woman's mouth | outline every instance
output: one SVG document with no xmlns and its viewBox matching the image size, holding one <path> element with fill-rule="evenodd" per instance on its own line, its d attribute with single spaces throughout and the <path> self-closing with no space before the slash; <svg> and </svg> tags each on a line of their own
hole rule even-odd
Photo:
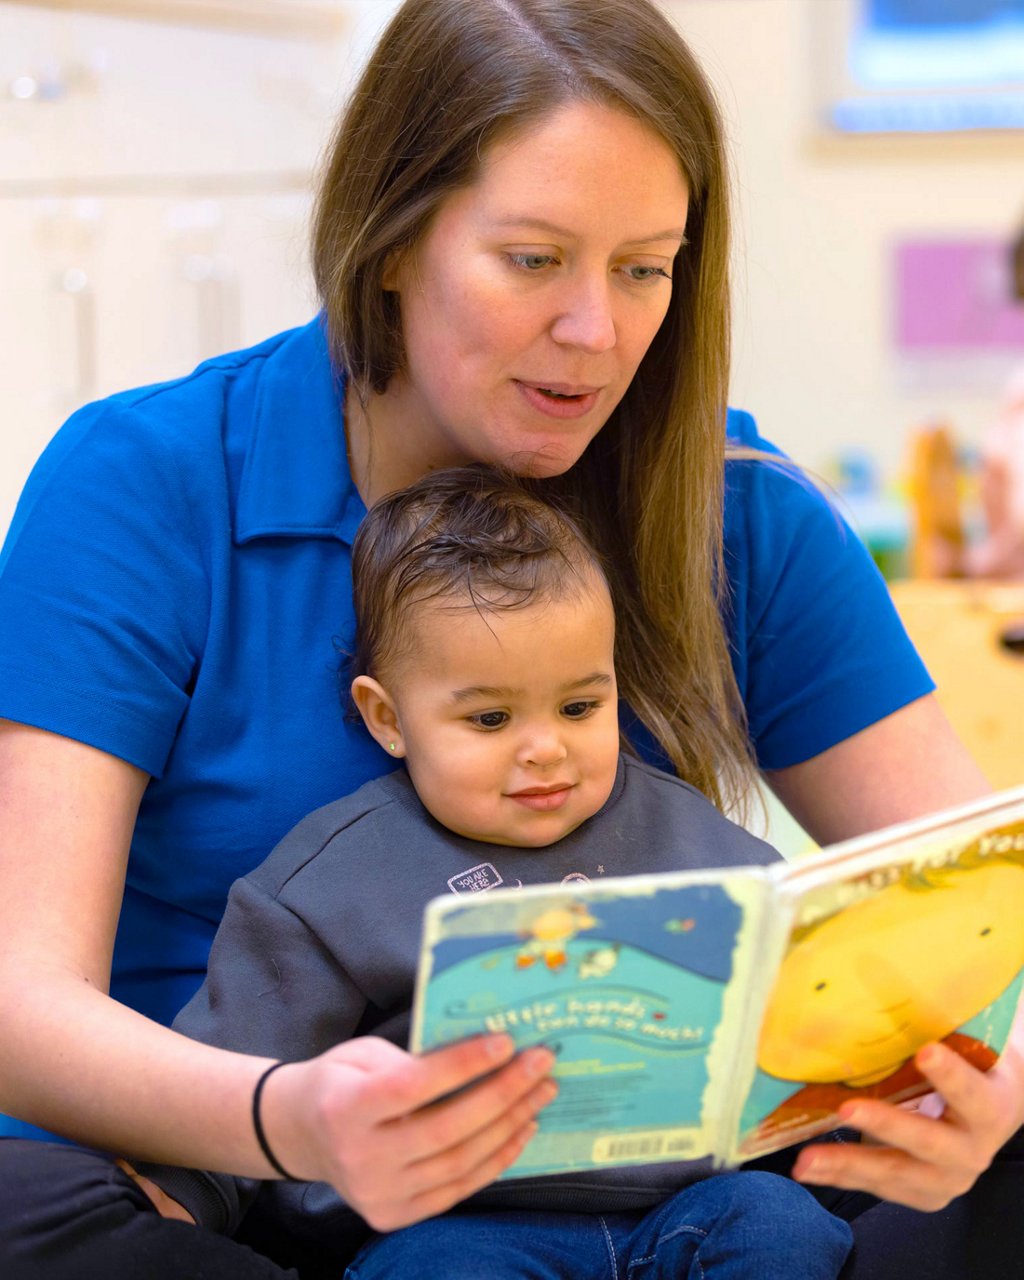
<svg viewBox="0 0 1024 1280">
<path fill-rule="evenodd" d="M 550 417 L 565 419 L 582 417 L 592 409 L 596 403 L 600 389 L 592 387 L 577 387 L 565 384 L 535 384 L 516 381 L 515 385 L 531 407 Z"/>
</svg>

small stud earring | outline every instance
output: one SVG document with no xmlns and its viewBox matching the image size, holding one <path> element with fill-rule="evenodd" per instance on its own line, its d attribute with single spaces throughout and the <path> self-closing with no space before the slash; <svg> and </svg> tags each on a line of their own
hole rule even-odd
<svg viewBox="0 0 1024 1280">
<path fill-rule="evenodd" d="M 392 743 L 389 743 L 389 748 L 392 752 L 396 750 L 396 745 L 394 742 L 390 742 Z"/>
</svg>

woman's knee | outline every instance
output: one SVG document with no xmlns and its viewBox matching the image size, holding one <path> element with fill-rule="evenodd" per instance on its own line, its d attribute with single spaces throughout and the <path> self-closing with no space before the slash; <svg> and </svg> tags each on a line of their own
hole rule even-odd
<svg viewBox="0 0 1024 1280">
<path fill-rule="evenodd" d="M 147 1210 L 144 1195 L 108 1156 L 79 1147 L 14 1138 L 0 1140 L 0 1273 L 9 1280 L 60 1279 L 101 1274 L 103 1244 L 123 1230 L 130 1219 Z"/>
<path fill-rule="evenodd" d="M 16 1139 L 0 1139 L 0 1275 L 5 1280 L 140 1280 L 181 1280 L 200 1275 L 216 1276 L 221 1280 L 297 1280 L 297 1272 L 286 1270 L 235 1241 L 160 1216 L 137 1184 L 106 1155 L 78 1147 Z"/>
</svg>

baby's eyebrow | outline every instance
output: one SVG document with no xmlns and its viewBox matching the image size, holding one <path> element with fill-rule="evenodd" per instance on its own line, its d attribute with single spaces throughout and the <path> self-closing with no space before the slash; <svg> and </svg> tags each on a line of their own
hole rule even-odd
<svg viewBox="0 0 1024 1280">
<path fill-rule="evenodd" d="M 598 671 L 563 686 L 564 690 L 569 691 L 580 688 L 597 686 L 604 687 L 612 685 L 613 679 L 611 675 L 605 672 Z"/>
<path fill-rule="evenodd" d="M 470 686 L 452 691 L 451 700 L 456 703 L 462 703 L 482 698 L 487 698 L 497 700 L 507 699 L 522 694 L 523 690 L 506 687 L 478 686 Z"/>
<path fill-rule="evenodd" d="M 467 686 L 453 691 L 451 695 L 452 702 L 457 704 L 484 699 L 498 701 L 509 700 L 521 696 L 525 690 L 512 687 L 480 686 Z M 599 671 L 562 685 L 562 691 L 567 693 L 578 689 L 610 686 L 614 683 L 612 676 L 605 672 Z"/>
</svg>

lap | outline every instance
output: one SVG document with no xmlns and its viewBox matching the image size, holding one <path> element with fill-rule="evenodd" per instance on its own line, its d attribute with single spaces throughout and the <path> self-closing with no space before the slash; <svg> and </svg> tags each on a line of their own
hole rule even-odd
<svg viewBox="0 0 1024 1280">
<path fill-rule="evenodd" d="M 0 1140 L 0 1274 L 7 1280 L 157 1280 L 186 1280 L 201 1275 L 217 1276 L 219 1280 L 298 1280 L 299 1272 L 279 1266 L 240 1243 L 184 1223 L 162 1219 L 133 1180 L 105 1154 L 70 1145 L 6 1138 Z"/>
<path fill-rule="evenodd" d="M 261 1252 L 194 1227 L 160 1219 L 136 1184 L 105 1155 L 77 1147 L 0 1138 L 0 1274 L 7 1280 L 128 1280 L 182 1280 L 193 1275 L 214 1274 L 221 1280 L 295 1280 L 310 1273 L 287 1245 L 276 1254 L 287 1261 L 273 1262 L 272 1232 L 258 1219 L 246 1223 L 246 1234 Z M 907 1276 L 926 1275 L 932 1280 L 958 1280 L 964 1276 L 985 1276 L 987 1280 L 1018 1280 L 1024 1269 L 1024 1129 L 1011 1140 L 973 1190 L 939 1213 L 925 1214 L 882 1202 L 861 1212 L 856 1198 L 837 1198 L 829 1207 L 842 1217 L 850 1216 L 857 1248 L 842 1274 L 844 1280 L 907 1280 Z M 524 1237 L 506 1245 L 516 1214 L 475 1215 L 456 1212 L 385 1239 L 407 1238 L 419 1255 L 437 1264 L 439 1257 L 475 1259 L 466 1276 L 538 1276 Z M 520 1216 L 531 1226 L 546 1227 L 554 1257 L 565 1259 L 563 1275 L 603 1274 L 579 1268 L 581 1249 L 606 1264 L 623 1233 L 636 1230 L 641 1220 L 657 1245 L 665 1226 L 656 1219 L 663 1207 L 646 1215 L 563 1215 L 531 1212 Z M 356 1280 L 370 1280 L 380 1272 L 367 1269 L 371 1251 L 363 1249 L 349 1274 Z M 443 1254 L 429 1253 L 432 1233 L 440 1229 Z M 499 1245 L 511 1268 L 498 1273 L 494 1266 Z M 580 1219 L 579 1230 L 566 1230 L 565 1217 Z M 709 1180 L 724 1189 L 728 1176 Z M 400 1269 L 391 1274 L 412 1277 L 417 1273 Z M 443 1274 L 456 1280 L 458 1272 L 446 1267 Z M 524 1269 L 516 1270 L 517 1250 Z M 604 1235 L 610 1223 L 612 1242 Z M 703 1229 L 697 1220 L 687 1226 Z"/>
<path fill-rule="evenodd" d="M 983 1277 L 987 1280 L 1019 1280 L 1024 1273 L 1024 1128 L 1007 1143 L 972 1189 L 937 1213 L 920 1212 L 890 1203 L 879 1203 L 852 1220 L 855 1251 L 842 1280 L 905 1280 L 909 1277 L 926 1276 L 931 1280 L 959 1280 L 963 1277 Z"/>
<path fill-rule="evenodd" d="M 758 1275 L 759 1280 L 834 1280 L 851 1244 L 848 1226 L 828 1214 L 805 1189 L 790 1180 L 764 1173 L 737 1173 L 717 1176 L 688 1187 L 652 1209 L 626 1213 L 578 1213 L 502 1210 L 456 1211 L 396 1232 L 371 1238 L 345 1273 L 345 1280 L 382 1280 L 399 1275 L 405 1280 L 424 1280 L 442 1273 L 449 1280 L 565 1280 L 632 1277 L 636 1280 L 680 1280 L 688 1275 L 714 1275 L 722 1280 Z"/>
</svg>

